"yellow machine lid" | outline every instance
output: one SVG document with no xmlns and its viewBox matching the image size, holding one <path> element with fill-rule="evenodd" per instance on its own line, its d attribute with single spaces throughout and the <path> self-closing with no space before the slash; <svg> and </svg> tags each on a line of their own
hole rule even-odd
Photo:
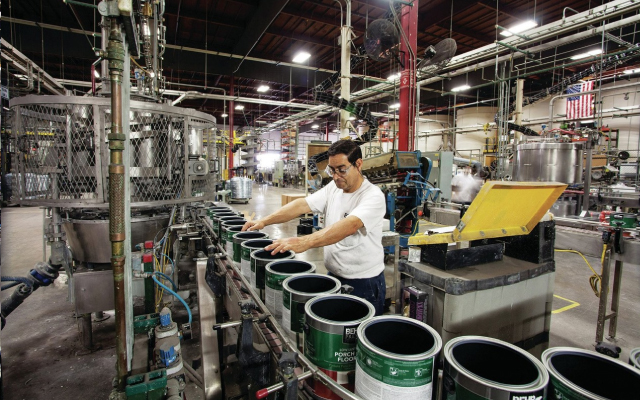
<svg viewBox="0 0 640 400">
<path fill-rule="evenodd" d="M 528 234 L 540 221 L 567 186 L 563 183 L 551 182 L 513 182 L 491 181 L 485 183 L 461 220 L 452 232 L 416 235 L 409 238 L 408 245 L 419 245 L 445 243 L 511 236 Z"/>
</svg>

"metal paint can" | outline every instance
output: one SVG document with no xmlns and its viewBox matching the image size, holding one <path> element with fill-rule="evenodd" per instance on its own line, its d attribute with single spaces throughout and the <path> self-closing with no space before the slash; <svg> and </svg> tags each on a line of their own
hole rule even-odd
<svg viewBox="0 0 640 400">
<path fill-rule="evenodd" d="M 223 219 L 220 220 L 219 229 L 219 242 L 223 249 L 227 251 L 226 245 L 227 233 L 227 228 L 233 226 L 238 226 L 242 227 L 247 221 L 238 217 L 234 217 L 236 218 L 227 220 Z"/>
<path fill-rule="evenodd" d="M 244 232 L 239 232 L 234 234 L 232 239 L 233 243 L 233 261 L 237 263 L 241 263 L 241 259 L 242 249 L 241 244 L 247 240 L 258 239 L 268 239 L 268 235 L 265 233 L 257 231 L 246 231 Z M 249 262 L 247 273 L 242 271 L 243 275 L 248 279 L 250 279 L 250 264 Z"/>
<path fill-rule="evenodd" d="M 285 279 L 282 284 L 283 296 L 282 319 L 282 326 L 292 339 L 295 340 L 298 348 L 302 348 L 302 340 L 303 328 L 305 320 L 305 305 L 307 301 L 319 295 L 328 294 L 336 294 L 340 292 L 341 288 L 341 282 L 336 278 L 328 275 L 316 274 L 302 274 L 291 276 Z"/>
<path fill-rule="evenodd" d="M 228 207 L 210 207 L 207 211 L 208 216 L 212 219 L 215 214 L 218 214 L 226 212 L 231 212 L 232 210 Z"/>
<path fill-rule="evenodd" d="M 304 349 L 304 355 L 327 375 L 350 391 L 354 389 L 353 384 L 349 384 L 349 375 L 355 373 L 357 332 L 359 325 L 375 315 L 375 309 L 372 304 L 365 300 L 356 296 L 340 294 L 318 296 L 310 300 L 305 304 Z M 337 400 L 341 398 L 329 390 L 327 386 L 319 382 L 312 381 L 313 394 L 322 399 Z"/>
<path fill-rule="evenodd" d="M 218 238 L 218 241 L 220 241 L 220 235 L 221 223 L 224 221 L 236 219 L 240 219 L 242 217 L 239 217 L 236 213 L 228 212 L 229 213 L 225 212 L 226 213 L 215 214 L 212 220 L 212 227 Z"/>
<path fill-rule="evenodd" d="M 273 261 L 282 260 L 293 259 L 295 255 L 295 252 L 289 250 L 282 253 L 271 254 L 271 251 L 267 251 L 263 249 L 252 251 L 251 256 L 251 286 L 260 293 L 260 297 L 263 302 L 265 299 L 265 266 Z"/>
<path fill-rule="evenodd" d="M 442 347 L 442 340 L 435 330 L 422 322 L 411 318 L 399 316 L 378 316 L 359 325 L 357 332 L 355 394 L 365 399 L 389 400 L 397 399 L 432 400 L 434 372 L 437 380 L 437 367 L 434 369 L 434 362 Z"/>
<path fill-rule="evenodd" d="M 567 347 L 556 347 L 544 351 L 541 358 L 550 375 L 549 400 L 616 400 L 636 398 L 640 395 L 640 371 L 620 361 L 593 351 Z"/>
<path fill-rule="evenodd" d="M 234 247 L 233 236 L 238 233 L 241 232 L 244 224 L 240 225 L 233 225 L 228 226 L 222 226 L 226 229 L 225 236 L 225 250 L 227 253 L 229 261 L 234 261 L 235 257 L 234 256 Z M 234 222 L 233 220 L 228 222 Z"/>
<path fill-rule="evenodd" d="M 640 348 L 635 348 L 630 352 L 629 363 L 631 365 L 637 369 L 640 369 Z"/>
<path fill-rule="evenodd" d="M 455 399 L 460 400 L 546 400 L 547 387 L 549 383 L 549 375 L 543 364 L 529 353 L 509 343 L 496 339 L 478 336 L 462 336 L 448 341 L 444 347 L 443 383 L 441 400 Z"/>
<path fill-rule="evenodd" d="M 272 244 L 273 240 L 269 239 L 251 239 L 241 243 L 241 271 L 244 276 L 251 282 L 251 253 L 256 250 L 261 249 L 271 244 Z"/>
<path fill-rule="evenodd" d="M 285 279 L 295 274 L 313 273 L 316 271 L 316 267 L 313 263 L 301 260 L 295 260 L 282 260 L 270 262 L 265 268 L 265 303 L 267 307 L 271 312 L 279 323 L 281 323 L 283 298 L 282 291 L 282 284 Z"/>
</svg>

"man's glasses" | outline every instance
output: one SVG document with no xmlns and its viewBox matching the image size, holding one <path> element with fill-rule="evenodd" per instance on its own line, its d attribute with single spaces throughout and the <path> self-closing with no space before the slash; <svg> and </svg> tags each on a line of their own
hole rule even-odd
<svg viewBox="0 0 640 400">
<path fill-rule="evenodd" d="M 340 168 L 334 169 L 333 167 L 327 166 L 325 169 L 325 173 L 330 176 L 334 176 L 336 173 L 341 176 L 345 176 L 348 172 L 352 166 L 352 165 L 347 166 L 349 167 L 344 168 Z"/>
</svg>

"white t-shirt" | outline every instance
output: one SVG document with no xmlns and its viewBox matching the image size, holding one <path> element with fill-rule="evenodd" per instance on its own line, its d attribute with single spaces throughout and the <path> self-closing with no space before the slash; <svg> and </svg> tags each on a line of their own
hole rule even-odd
<svg viewBox="0 0 640 400">
<path fill-rule="evenodd" d="M 479 190 L 481 186 L 481 182 L 472 175 L 463 173 L 454 176 L 452 180 L 452 186 L 455 191 L 452 194 L 452 201 L 457 202 L 472 202 Z"/>
<path fill-rule="evenodd" d="M 324 260 L 327 270 L 338 276 L 348 279 L 354 279 L 369 278 L 377 276 L 384 271 L 384 251 L 381 243 L 383 218 L 385 214 L 385 198 L 381 190 L 365 179 L 359 189 L 353 193 L 344 193 L 342 189 L 337 188 L 334 181 L 306 198 L 307 203 L 313 212 L 325 214 L 325 225 L 329 226 L 351 215 L 358 217 L 365 224 L 357 232 L 332 245 L 324 246 Z"/>
</svg>

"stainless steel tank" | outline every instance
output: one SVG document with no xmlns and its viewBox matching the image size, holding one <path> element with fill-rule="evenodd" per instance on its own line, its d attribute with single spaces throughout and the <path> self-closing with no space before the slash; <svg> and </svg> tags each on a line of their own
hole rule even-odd
<svg viewBox="0 0 640 400">
<path fill-rule="evenodd" d="M 514 165 L 514 181 L 523 181 L 560 182 L 568 184 L 582 182 L 583 178 L 583 152 L 581 143 L 527 143 L 518 145 Z"/>
<path fill-rule="evenodd" d="M 68 244 L 71 249 L 74 259 L 82 262 L 95 263 L 104 263 L 106 264 L 111 262 L 111 248 L 109 245 L 109 223 L 108 216 L 104 215 L 102 216 L 96 216 L 89 219 L 69 219 L 63 223 L 63 228 L 66 234 Z M 132 249 L 137 243 L 142 243 L 147 240 L 153 240 L 156 233 L 167 226 L 169 222 L 169 214 L 161 214 L 163 215 L 131 217 L 131 236 Z"/>
</svg>

